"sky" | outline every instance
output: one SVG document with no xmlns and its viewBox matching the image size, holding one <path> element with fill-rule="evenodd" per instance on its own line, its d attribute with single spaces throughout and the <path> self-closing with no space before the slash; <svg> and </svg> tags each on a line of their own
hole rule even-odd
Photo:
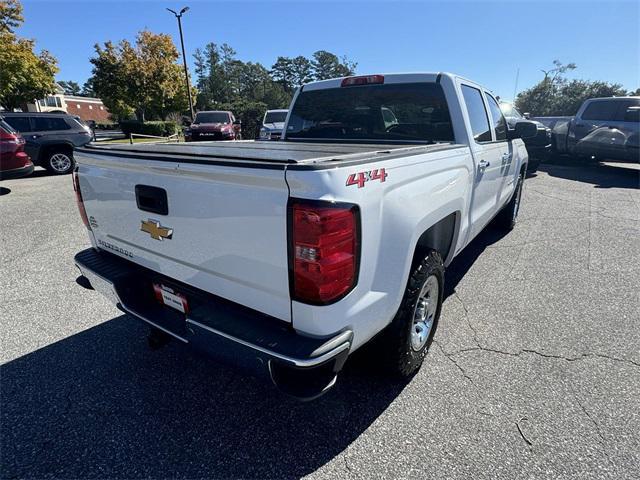
<svg viewBox="0 0 640 480">
<path fill-rule="evenodd" d="M 179 47 L 177 21 L 165 8 L 191 7 L 182 19 L 189 67 L 193 68 L 193 51 L 209 42 L 230 44 L 240 60 L 258 62 L 269 68 L 279 56 L 311 55 L 316 50 L 327 50 L 358 62 L 357 73 L 444 71 L 456 73 L 480 83 L 505 99 L 513 99 L 514 93 L 532 86 L 542 78 L 541 69 L 551 69 L 553 59 L 579 66 L 569 77 L 620 83 L 630 91 L 640 87 L 640 1 L 455 1 L 443 2 L 363 1 L 339 2 L 330 0 L 270 1 L 141 0 L 119 1 L 82 0 L 70 1 L 44 0 L 23 0 L 25 23 L 18 31 L 18 35 L 36 39 L 37 49 L 46 48 L 58 59 L 60 70 L 57 80 L 73 80 L 81 84 L 92 74 L 89 59 L 94 53 L 94 44 L 109 40 L 134 39 L 137 32 L 143 29 L 170 34 Z"/>
</svg>

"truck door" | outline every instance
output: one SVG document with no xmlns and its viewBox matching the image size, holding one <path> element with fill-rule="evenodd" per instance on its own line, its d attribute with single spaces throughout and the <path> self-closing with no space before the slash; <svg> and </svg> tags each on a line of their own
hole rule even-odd
<svg viewBox="0 0 640 480">
<path fill-rule="evenodd" d="M 607 158 L 615 160 L 629 160 L 637 162 L 639 158 L 640 136 L 640 98 L 631 98 L 633 99 L 617 100 L 618 108 L 613 122 L 608 122 L 609 138 L 609 142 L 606 148 L 602 155 L 603 158 Z"/>
<path fill-rule="evenodd" d="M 476 236 L 492 218 L 496 209 L 500 190 L 500 186 L 502 162 L 501 156 L 505 150 L 503 142 L 495 142 L 493 136 L 486 103 L 480 89 L 462 82 L 461 89 L 468 120 L 468 128 L 472 134 L 473 138 L 470 143 L 475 169 L 475 174 L 472 197 L 470 207 L 470 239 Z"/>
<path fill-rule="evenodd" d="M 497 102 L 491 94 L 485 91 L 485 95 L 488 103 L 493 131 L 493 137 L 499 157 L 498 159 L 500 167 L 498 185 L 497 198 L 497 208 L 500 208 L 510 197 L 515 188 L 518 177 L 515 171 L 514 160 L 514 150 L 512 141 L 508 141 L 507 136 L 507 123 Z"/>
<path fill-rule="evenodd" d="M 579 156 L 589 156 L 606 157 L 610 149 L 611 143 L 615 143 L 615 134 L 613 125 L 618 107 L 618 101 L 604 99 L 602 100 L 594 100 L 587 103 L 583 109 L 583 111 L 578 113 L 574 120 L 573 130 L 570 134 L 569 140 L 572 153 Z"/>
</svg>

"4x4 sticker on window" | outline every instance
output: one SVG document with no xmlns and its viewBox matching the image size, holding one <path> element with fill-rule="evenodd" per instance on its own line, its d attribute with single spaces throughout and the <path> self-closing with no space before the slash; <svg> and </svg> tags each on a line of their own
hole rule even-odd
<svg viewBox="0 0 640 480">
<path fill-rule="evenodd" d="M 364 187 L 366 182 L 371 181 L 378 180 L 381 182 L 385 182 L 387 177 L 387 173 L 385 171 L 385 167 L 381 169 L 377 169 L 351 174 L 349 176 L 346 182 L 346 186 L 357 185 L 359 189 Z"/>
</svg>

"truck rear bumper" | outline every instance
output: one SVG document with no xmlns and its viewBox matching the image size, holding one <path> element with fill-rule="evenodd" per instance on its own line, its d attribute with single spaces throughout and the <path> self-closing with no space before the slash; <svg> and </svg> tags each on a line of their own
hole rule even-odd
<svg viewBox="0 0 640 480">
<path fill-rule="evenodd" d="M 112 254 L 88 248 L 75 256 L 75 263 L 94 289 L 106 296 L 124 312 L 152 326 L 225 362 L 249 369 L 268 378 L 284 392 L 301 399 L 314 399 L 332 387 L 349 354 L 353 335 L 349 329 L 329 337 L 315 338 L 304 336 L 296 332 L 290 324 L 171 279 Z M 153 290 L 153 283 L 161 283 L 183 293 L 188 299 L 189 309 L 186 314 L 156 302 Z"/>
</svg>

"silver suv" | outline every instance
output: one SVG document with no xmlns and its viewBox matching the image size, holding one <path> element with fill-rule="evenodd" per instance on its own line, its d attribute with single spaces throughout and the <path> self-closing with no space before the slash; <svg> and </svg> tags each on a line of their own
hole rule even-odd
<svg viewBox="0 0 640 480">
<path fill-rule="evenodd" d="M 73 156 L 73 148 L 88 144 L 92 139 L 91 129 L 70 115 L 64 114 L 16 112 L 2 112 L 0 116 L 4 121 L 20 132 L 26 142 L 25 151 L 31 158 L 33 163 L 44 167 L 53 174 L 67 174 L 73 171 L 75 164 Z"/>
</svg>

